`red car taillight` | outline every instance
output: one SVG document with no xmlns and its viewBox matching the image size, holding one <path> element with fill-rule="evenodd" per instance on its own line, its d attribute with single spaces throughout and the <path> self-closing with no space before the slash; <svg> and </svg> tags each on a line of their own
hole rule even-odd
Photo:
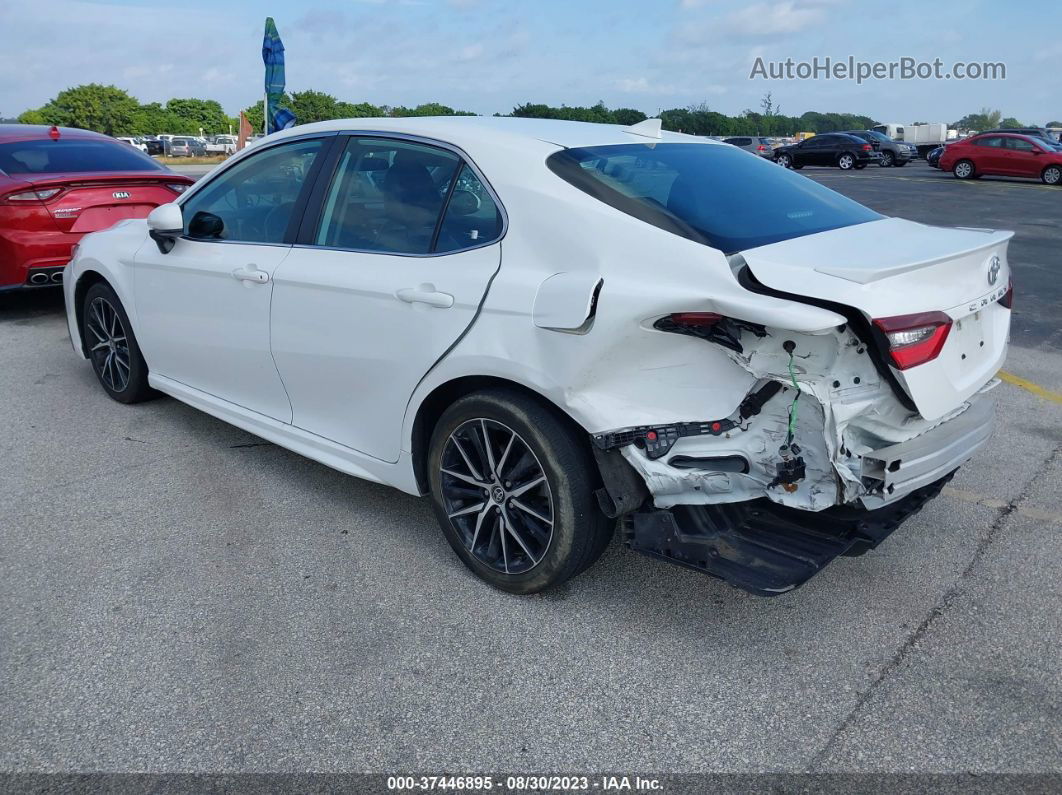
<svg viewBox="0 0 1062 795">
<path fill-rule="evenodd" d="M 915 314 L 874 319 L 874 324 L 885 336 L 889 344 L 889 354 L 896 369 L 905 370 L 929 362 L 938 356 L 944 345 L 952 325 L 952 319 L 943 312 L 926 312 Z"/>
<path fill-rule="evenodd" d="M 45 201 L 55 197 L 62 192 L 63 188 L 53 188 L 49 189 L 21 191 L 3 197 L 3 201 L 13 202 L 36 201 Z"/>
</svg>

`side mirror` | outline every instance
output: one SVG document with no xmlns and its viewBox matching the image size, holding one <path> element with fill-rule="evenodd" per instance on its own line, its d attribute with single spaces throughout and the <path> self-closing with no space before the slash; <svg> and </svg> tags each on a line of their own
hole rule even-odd
<svg viewBox="0 0 1062 795">
<path fill-rule="evenodd" d="M 177 239 L 183 232 L 184 223 L 183 216 L 180 206 L 175 203 L 169 203 L 158 206 L 149 213 L 146 220 L 150 235 L 157 245 L 161 253 L 166 254 L 172 249 Z"/>
</svg>

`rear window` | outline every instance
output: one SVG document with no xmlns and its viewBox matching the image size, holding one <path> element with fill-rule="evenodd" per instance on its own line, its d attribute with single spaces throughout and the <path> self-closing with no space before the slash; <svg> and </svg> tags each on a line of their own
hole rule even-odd
<svg viewBox="0 0 1062 795">
<path fill-rule="evenodd" d="M 644 222 L 686 238 L 731 253 L 784 240 L 880 219 L 881 215 L 805 177 L 760 158 L 750 158 L 743 152 L 727 146 L 687 143 L 625 144 L 563 150 L 548 157 L 547 164 L 556 175 L 597 199 Z"/>
<path fill-rule="evenodd" d="M 124 143 L 107 141 L 77 139 L 39 140 L 0 143 L 0 170 L 9 174 L 35 174 L 134 171 L 164 171 L 163 167 L 155 161 L 138 150 Z"/>
</svg>

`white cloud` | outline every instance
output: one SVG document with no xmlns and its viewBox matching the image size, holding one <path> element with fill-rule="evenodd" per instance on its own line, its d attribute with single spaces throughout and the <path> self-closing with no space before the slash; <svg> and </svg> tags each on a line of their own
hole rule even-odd
<svg viewBox="0 0 1062 795">
<path fill-rule="evenodd" d="M 825 20 L 826 15 L 823 3 L 800 3 L 795 0 L 784 0 L 774 3 L 758 3 L 744 7 L 726 16 L 722 23 L 723 30 L 742 35 L 770 35 L 799 32 Z"/>
</svg>

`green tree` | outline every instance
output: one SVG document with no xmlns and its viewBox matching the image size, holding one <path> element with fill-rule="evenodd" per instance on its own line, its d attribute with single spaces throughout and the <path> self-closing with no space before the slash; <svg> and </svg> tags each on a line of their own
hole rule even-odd
<svg viewBox="0 0 1062 795">
<path fill-rule="evenodd" d="M 38 111 L 46 123 L 92 130 L 110 135 L 131 134 L 133 127 L 135 115 L 139 107 L 139 102 L 125 91 L 111 85 L 87 84 L 64 90 Z"/>
<path fill-rule="evenodd" d="M 979 112 L 968 115 L 948 126 L 964 131 L 975 130 L 980 131 L 999 128 L 1002 118 L 1001 111 L 992 109 L 985 107 Z"/>
<path fill-rule="evenodd" d="M 42 125 L 48 123 L 43 112 L 39 109 L 29 110 L 24 112 L 17 117 L 17 122 L 24 124 L 31 124 Z"/>
<path fill-rule="evenodd" d="M 1045 127 L 1056 128 L 1062 127 L 1062 121 L 1051 121 L 1046 123 Z"/>
<path fill-rule="evenodd" d="M 340 118 L 337 99 L 333 96 L 326 93 L 310 89 L 292 93 L 289 108 L 296 115 L 296 124 L 304 124 Z"/>
<path fill-rule="evenodd" d="M 221 134 L 228 133 L 229 119 L 220 104 L 214 100 L 206 100 L 195 98 L 173 98 L 166 103 L 166 111 L 191 123 L 189 134 L 199 134 L 199 127 L 203 129 L 204 134 Z"/>
<path fill-rule="evenodd" d="M 1005 128 L 1010 129 L 1023 127 L 1026 126 L 1013 117 L 1008 117 L 1003 119 L 999 124 L 1000 128 Z"/>
<path fill-rule="evenodd" d="M 631 126 L 647 119 L 646 114 L 638 110 L 629 108 L 618 108 L 611 111 L 614 123 L 620 124 L 626 126 Z"/>
<path fill-rule="evenodd" d="M 385 115 L 382 108 L 367 102 L 355 103 L 341 101 L 336 104 L 337 118 L 354 118 L 379 117 Z"/>
</svg>

